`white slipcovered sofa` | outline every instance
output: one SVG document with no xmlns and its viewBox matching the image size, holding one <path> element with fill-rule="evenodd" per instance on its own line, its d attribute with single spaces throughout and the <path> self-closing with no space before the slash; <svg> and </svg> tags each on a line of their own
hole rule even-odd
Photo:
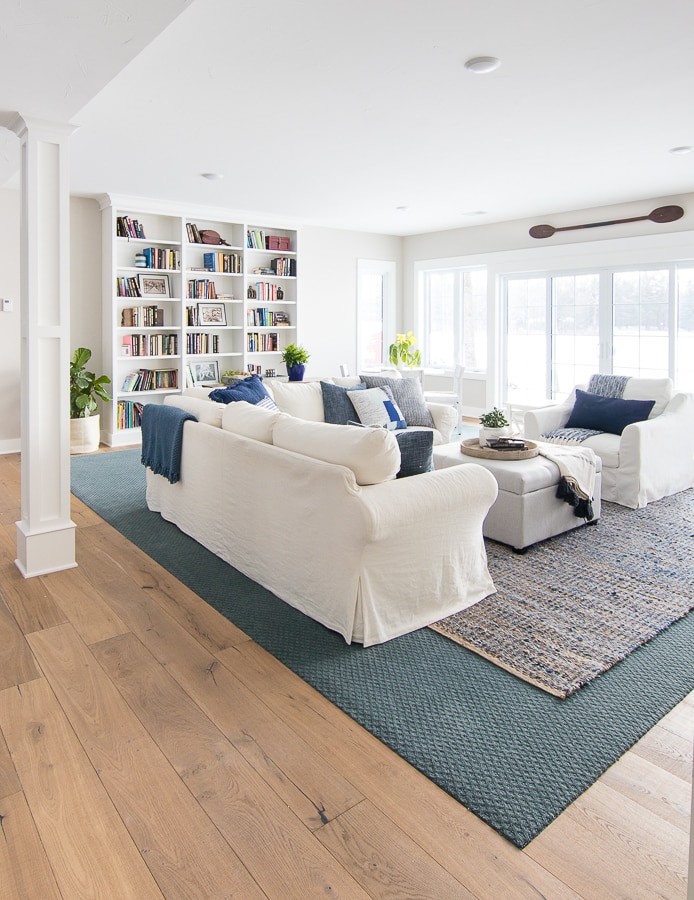
<svg viewBox="0 0 694 900">
<path fill-rule="evenodd" d="M 418 629 L 477 602 L 496 590 L 488 571 L 481 524 L 498 493 L 495 479 L 481 466 L 469 465 L 399 478 L 400 449 L 393 431 L 309 421 L 240 401 L 226 405 L 199 398 L 198 389 L 166 397 L 164 403 L 192 413 L 198 420 L 184 422 L 179 482 L 173 483 L 147 469 L 147 505 L 259 584 L 349 641 L 372 645 Z"/>
<path fill-rule="evenodd" d="M 655 400 L 654 405 L 646 420 L 626 425 L 621 434 L 603 433 L 592 436 L 581 442 L 580 446 L 592 448 L 602 461 L 602 499 L 633 508 L 644 507 L 650 502 L 692 487 L 694 483 L 694 395 L 674 392 L 672 380 L 668 378 L 650 379 L 633 377 L 628 380 L 622 396 L 623 400 Z M 527 412 L 524 421 L 524 436 L 532 440 L 542 440 L 542 435 L 564 427 L 569 420 L 577 398 L 576 389 L 586 391 L 586 385 L 578 385 L 562 404 Z"/>
</svg>

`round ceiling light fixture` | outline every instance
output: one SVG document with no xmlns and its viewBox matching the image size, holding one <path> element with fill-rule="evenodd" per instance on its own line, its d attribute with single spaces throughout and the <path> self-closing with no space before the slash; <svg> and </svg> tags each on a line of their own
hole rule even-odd
<svg viewBox="0 0 694 900">
<path fill-rule="evenodd" d="M 465 69 L 475 74 L 486 74 L 491 72 L 500 67 L 501 62 L 498 58 L 490 56 L 479 56 L 467 60 L 464 64 Z"/>
<path fill-rule="evenodd" d="M 687 145 L 672 147 L 668 152 L 672 154 L 682 155 L 687 154 L 693 151 L 694 147 Z"/>
<path fill-rule="evenodd" d="M 202 173 L 202 177 L 210 181 L 219 181 L 224 178 L 223 174 L 211 172 L 206 173 Z"/>
</svg>

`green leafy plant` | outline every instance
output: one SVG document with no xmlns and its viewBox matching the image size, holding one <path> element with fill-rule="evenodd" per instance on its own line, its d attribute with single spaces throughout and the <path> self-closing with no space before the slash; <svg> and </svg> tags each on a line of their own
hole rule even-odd
<svg viewBox="0 0 694 900">
<path fill-rule="evenodd" d="M 510 424 L 502 410 L 495 407 L 490 411 L 479 416 L 480 425 L 485 428 L 502 428 L 510 425 Z"/>
<path fill-rule="evenodd" d="M 302 347 L 293 343 L 290 343 L 283 349 L 281 358 L 284 363 L 289 366 L 306 363 L 310 357 L 310 354 Z"/>
<path fill-rule="evenodd" d="M 84 348 L 79 348 L 74 352 L 70 365 L 70 419 L 87 418 L 97 410 L 97 397 L 105 401 L 113 399 L 104 386 L 111 383 L 110 378 L 105 375 L 97 376 L 92 372 L 87 371 L 85 367 L 91 357 L 91 350 Z"/>
<path fill-rule="evenodd" d="M 421 365 L 421 354 L 420 350 L 413 350 L 413 345 L 417 342 L 411 329 L 406 334 L 398 333 L 395 340 L 389 347 L 389 360 L 393 365 L 403 364 L 410 367 L 415 367 Z"/>
</svg>

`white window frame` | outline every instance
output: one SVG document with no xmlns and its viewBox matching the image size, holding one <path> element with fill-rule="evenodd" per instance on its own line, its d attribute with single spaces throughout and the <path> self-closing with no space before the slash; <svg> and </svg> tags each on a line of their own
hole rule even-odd
<svg viewBox="0 0 694 900">
<path fill-rule="evenodd" d="M 384 365 L 388 365 L 388 348 L 394 338 L 396 329 L 397 267 L 395 261 L 385 260 L 357 259 L 357 364 L 359 372 L 365 365 L 363 344 L 359 324 L 365 316 L 365 307 L 367 300 L 363 279 L 365 275 L 381 277 L 382 282 L 382 294 L 383 298 L 382 313 L 382 360 Z"/>
</svg>

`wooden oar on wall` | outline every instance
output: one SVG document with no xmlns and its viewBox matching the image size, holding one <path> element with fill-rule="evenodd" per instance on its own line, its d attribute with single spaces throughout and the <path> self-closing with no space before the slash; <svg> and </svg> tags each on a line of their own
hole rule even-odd
<svg viewBox="0 0 694 900">
<path fill-rule="evenodd" d="M 656 208 L 648 215 L 572 226 L 556 227 L 544 224 L 534 226 L 529 229 L 530 236 L 538 239 L 551 237 L 557 232 L 590 228 L 648 220 L 658 223 L 668 223 L 679 219 L 685 214 L 682 207 L 673 205 Z"/>
</svg>

